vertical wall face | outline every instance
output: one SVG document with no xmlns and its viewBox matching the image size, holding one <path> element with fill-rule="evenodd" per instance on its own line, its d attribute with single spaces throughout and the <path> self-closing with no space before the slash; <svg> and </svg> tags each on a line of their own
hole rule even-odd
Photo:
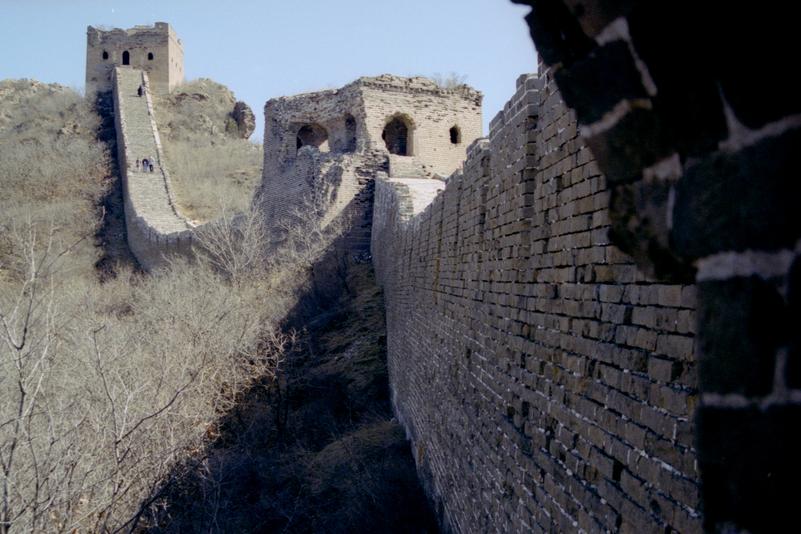
<svg viewBox="0 0 801 534">
<path fill-rule="evenodd" d="M 154 91 L 165 93 L 183 81 L 183 51 L 179 40 L 169 24 L 158 22 L 153 27 L 139 26 L 128 30 L 116 29 L 108 31 L 99 30 L 90 26 L 87 30 L 86 94 L 111 90 L 111 78 L 114 67 L 128 65 L 133 68 L 143 70 L 148 73 Z"/>
<path fill-rule="evenodd" d="M 174 88 L 183 83 L 185 78 L 184 73 L 184 55 L 182 45 L 175 32 L 171 27 L 168 27 L 168 54 L 166 59 L 167 63 L 167 91 L 171 92 Z"/>
<path fill-rule="evenodd" d="M 365 135 L 370 146 L 377 149 L 385 149 L 386 145 L 382 135 L 387 124 L 397 117 L 401 119 L 409 130 L 408 155 L 416 157 L 431 172 L 445 177 L 458 169 L 464 161 L 467 146 L 482 135 L 481 94 L 465 85 L 450 90 L 440 88 L 433 81 L 423 78 L 404 78 L 385 75 L 373 78 L 363 78 L 358 81 L 365 107 Z M 451 128 L 456 128 L 456 136 L 452 139 Z"/>
<path fill-rule="evenodd" d="M 315 210 L 320 210 L 321 223 L 326 224 L 346 210 L 351 209 L 370 216 L 372 197 L 364 198 L 361 194 L 374 173 L 381 168 L 382 160 L 374 155 L 356 151 L 361 127 L 364 122 L 363 109 L 355 92 L 346 88 L 339 91 L 326 91 L 269 100 L 265 106 L 264 171 L 258 197 L 269 225 L 274 230 L 279 230 L 275 235 L 280 238 L 280 226 L 299 217 L 312 217 Z M 361 238 L 361 248 L 369 248 L 365 238 Z"/>
<path fill-rule="evenodd" d="M 694 344 L 695 287 L 655 283 L 636 268 L 631 259 L 609 243 L 608 185 L 585 145 L 577 138 L 575 117 L 564 106 L 550 79 L 520 78 L 516 95 L 492 124 L 490 141 L 472 145 L 463 175 L 452 176 L 445 189 L 424 212 L 410 216 L 414 185 L 377 180 L 372 251 L 387 305 L 388 354 L 395 409 L 411 436 L 417 462 L 450 527 L 457 532 L 588 531 L 660 532 L 700 530 L 698 476 L 696 472 L 692 415 L 696 402 Z"/>
<path fill-rule="evenodd" d="M 797 485 L 801 475 L 801 435 L 796 431 L 801 423 L 801 312 L 801 220 L 798 216 L 801 182 L 797 179 L 796 156 L 801 138 L 801 81 L 789 64 L 798 39 L 795 19 L 769 5 L 714 2 L 633 2 L 626 0 L 514 0 L 534 7 L 527 19 L 541 59 L 551 68 L 568 105 L 575 109 L 583 133 L 610 182 L 612 238 L 636 257 L 642 266 L 666 278 L 698 280 L 698 352 L 701 399 L 698 416 L 699 467 L 703 483 L 705 528 L 710 531 L 781 532 L 796 521 Z M 758 70 L 744 69 L 742 65 L 759 65 Z"/>
</svg>

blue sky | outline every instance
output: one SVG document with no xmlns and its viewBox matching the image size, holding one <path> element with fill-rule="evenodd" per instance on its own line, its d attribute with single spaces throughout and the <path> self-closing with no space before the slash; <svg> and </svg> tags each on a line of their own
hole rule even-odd
<svg viewBox="0 0 801 534">
<path fill-rule="evenodd" d="M 208 77 L 226 85 L 253 108 L 259 120 L 255 138 L 263 135 L 263 104 L 268 98 L 343 85 L 361 76 L 388 73 L 402 75 L 465 74 L 467 83 L 484 92 L 484 128 L 513 93 L 518 74 L 536 71 L 536 56 L 523 18 L 528 8 L 502 0 L 229 0 L 0 0 L 0 18 L 4 25 L 0 37 L 0 78 L 30 78 L 82 88 L 84 84 L 86 25 L 101 25 L 124 28 L 161 21 L 172 23 L 184 45 L 186 78 Z"/>
</svg>

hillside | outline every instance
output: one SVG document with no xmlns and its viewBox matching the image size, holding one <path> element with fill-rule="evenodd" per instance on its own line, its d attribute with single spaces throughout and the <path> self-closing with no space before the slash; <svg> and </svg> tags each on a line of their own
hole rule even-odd
<svg viewBox="0 0 801 534">
<path fill-rule="evenodd" d="M 109 95 L 89 104 L 71 88 L 24 80 L 0 82 L 0 422 L 0 454 L 4 484 L 0 491 L 0 524 L 19 531 L 100 532 L 171 523 L 158 508 L 189 495 L 198 506 L 174 521 L 204 524 L 206 531 L 225 531 L 207 522 L 207 510 L 220 501 L 192 490 L 203 479 L 209 451 L 221 450 L 222 457 L 258 458 L 257 463 L 241 463 L 264 497 L 276 504 L 252 506 L 248 487 L 234 486 L 226 496 L 233 503 L 231 519 L 245 531 L 259 530 L 254 517 L 283 525 L 289 533 L 341 524 L 364 530 L 402 513 L 418 526 L 432 524 L 403 432 L 390 419 L 380 295 L 366 266 L 354 271 L 365 294 L 335 316 L 320 309 L 326 324 L 293 334 L 286 320 L 303 302 L 320 302 L 310 277 L 333 237 L 310 231 L 304 245 L 267 256 L 260 214 L 245 209 L 246 230 L 235 233 L 224 222 L 197 237 L 207 251 L 191 262 L 177 261 L 147 275 L 139 270 L 126 251 Z M 211 216 L 218 206 L 211 200 L 227 196 L 234 208 L 247 208 L 260 167 L 261 149 L 240 136 L 246 134 L 224 109 L 235 104 L 229 90 L 207 80 L 187 87 L 162 102 L 165 144 L 177 162 L 177 181 L 206 204 L 186 204 Z M 178 157 L 197 145 L 198 160 L 211 159 L 196 188 L 189 158 Z M 266 414 L 291 416 L 278 425 L 257 426 L 259 414 Z M 282 516 L 289 506 L 304 516 L 288 522 Z M 300 491 L 296 499 L 274 484 Z M 242 470 L 222 473 L 240 482 Z M 409 506 L 392 511 L 396 498 Z M 287 402 L 275 404 L 275 395 L 286 395 Z M 375 492 L 388 489 L 377 502 Z"/>
<path fill-rule="evenodd" d="M 175 482 L 156 494 L 151 516 L 143 522 L 153 532 L 217 532 L 222 524 L 225 532 L 433 533 L 439 530 L 417 478 L 409 445 L 402 427 L 393 418 L 390 405 L 386 355 L 386 334 L 383 297 L 369 264 L 358 264 L 349 269 L 348 284 L 353 294 L 332 309 L 322 310 L 300 321 L 302 331 L 287 358 L 277 381 L 252 388 L 217 424 L 212 431 L 214 438 L 194 459 L 174 471 Z"/>
<path fill-rule="evenodd" d="M 22 228 L 30 222 L 48 234 L 52 230 L 57 247 L 70 248 L 71 261 L 70 270 L 88 278 L 94 277 L 94 265 L 104 252 L 95 246 L 96 235 L 101 229 L 102 203 L 111 188 L 115 171 L 109 147 L 97 137 L 103 121 L 77 92 L 67 87 L 27 80 L 5 80 L 0 82 L 0 269 L 18 276 L 22 258 L 12 242 L 21 237 Z"/>
<path fill-rule="evenodd" d="M 199 79 L 182 85 L 171 94 L 154 97 L 156 116 L 175 193 L 181 210 L 190 218 L 200 221 L 212 220 L 225 209 L 237 211 L 248 209 L 256 186 L 261 177 L 263 155 L 261 145 L 248 140 L 255 124 L 253 114 L 245 104 L 237 102 L 232 92 L 224 86 L 209 79 Z"/>
</svg>

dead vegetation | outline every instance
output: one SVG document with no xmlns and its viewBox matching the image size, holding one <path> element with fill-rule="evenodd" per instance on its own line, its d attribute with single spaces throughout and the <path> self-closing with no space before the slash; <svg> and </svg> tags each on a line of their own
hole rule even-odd
<svg viewBox="0 0 801 534">
<path fill-rule="evenodd" d="M 341 261 L 333 272 L 352 299 L 345 308 L 318 287 L 317 261 L 328 253 L 347 261 L 335 245 L 339 227 L 295 229 L 304 239 L 265 257 L 267 235 L 256 211 L 233 217 L 228 211 L 199 236 L 203 248 L 194 262 L 178 261 L 147 276 L 122 263 L 101 283 L 94 266 L 102 253 L 94 241 L 104 215 L 98 206 L 108 193 L 111 157 L 107 146 L 96 138 L 104 123 L 76 94 L 62 88 L 27 82 L 3 82 L 0 104 L 0 188 L 0 531 L 107 532 L 142 530 L 256 531 L 271 525 L 293 532 L 421 531 L 435 528 L 417 483 L 409 451 L 400 429 L 389 420 L 382 306 L 368 268 Z M 296 316 L 295 327 L 312 326 L 300 337 L 286 317 Z M 299 295 L 311 295 L 305 307 L 299 305 Z"/>
<path fill-rule="evenodd" d="M 94 246 L 94 235 L 99 230 L 98 204 L 110 187 L 111 156 L 105 144 L 98 141 L 96 136 L 101 120 L 79 94 L 66 87 L 25 80 L 0 80 L 0 279 L 14 267 L 9 262 L 10 235 L 23 223 L 45 224 L 58 230 L 53 236 L 56 248 L 70 247 L 72 260 L 66 268 L 85 277 L 94 278 L 94 264 L 100 253 Z"/>
<path fill-rule="evenodd" d="M 294 323 L 308 326 L 290 350 L 275 382 L 250 389 L 235 408 L 220 420 L 217 439 L 208 444 L 201 461 L 180 467 L 173 483 L 154 500 L 147 522 L 150 532 L 241 532 L 412 533 L 437 532 L 437 525 L 423 495 L 403 429 L 392 418 L 388 395 L 385 334 L 382 297 L 368 264 L 352 265 L 348 275 L 352 293 L 345 302 L 312 316 L 305 315 Z"/>
<path fill-rule="evenodd" d="M 156 97 L 156 115 L 174 190 L 181 209 L 188 217 L 200 221 L 212 220 L 221 214 L 222 209 L 247 210 L 261 176 L 263 154 L 261 145 L 242 139 L 230 114 L 236 104 L 233 95 L 227 88 L 210 80 L 201 79 L 180 86 L 173 94 Z"/>
<path fill-rule="evenodd" d="M 287 339 L 274 327 L 291 302 L 292 287 L 275 289 L 266 302 L 263 291 L 270 291 L 270 280 L 265 268 L 230 272 L 205 260 L 174 265 L 147 278 L 130 267 L 118 266 L 102 285 L 94 267 L 104 251 L 95 246 L 113 173 L 110 147 L 98 138 L 107 125 L 77 93 L 63 87 L 26 81 L 6 81 L 0 87 L 0 391 L 0 531 L 112 531 L 134 522 L 143 500 L 165 478 L 176 463 L 194 454 L 208 438 L 216 417 L 230 409 L 240 392 L 256 379 L 267 380 L 275 372 Z"/>
</svg>

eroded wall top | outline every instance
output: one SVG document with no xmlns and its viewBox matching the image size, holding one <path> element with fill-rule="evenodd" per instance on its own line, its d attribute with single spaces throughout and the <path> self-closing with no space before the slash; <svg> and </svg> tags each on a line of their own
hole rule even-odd
<svg viewBox="0 0 801 534">
<path fill-rule="evenodd" d="M 265 104 L 265 176 L 293 165 L 298 151 L 304 146 L 311 145 L 323 152 L 350 152 L 370 150 L 383 150 L 399 156 L 414 157 L 432 174 L 447 176 L 459 168 L 464 160 L 466 147 L 482 134 L 481 93 L 466 85 L 444 88 L 423 77 L 407 78 L 389 75 L 375 77 L 362 77 L 342 88 L 273 99 Z"/>
</svg>

